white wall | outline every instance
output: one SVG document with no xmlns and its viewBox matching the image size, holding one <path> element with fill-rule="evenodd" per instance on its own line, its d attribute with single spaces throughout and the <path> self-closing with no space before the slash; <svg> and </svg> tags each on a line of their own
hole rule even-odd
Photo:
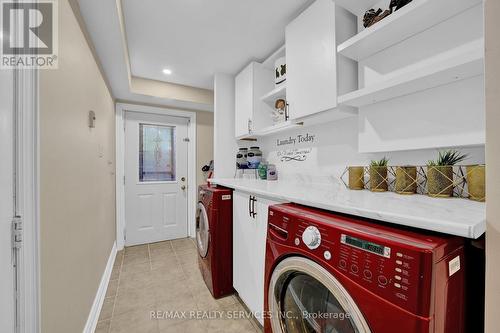
<svg viewBox="0 0 500 333">
<path fill-rule="evenodd" d="M 269 137 L 257 143 L 263 151 L 266 158 L 269 162 L 277 165 L 280 179 L 285 180 L 323 183 L 328 182 L 337 182 L 345 167 L 349 165 L 367 165 L 371 159 L 377 159 L 387 156 L 390 160 L 390 165 L 424 165 L 430 159 L 436 158 L 438 150 L 436 149 L 364 154 L 358 152 L 357 117 L 352 117 L 335 122 L 296 129 Z M 484 147 L 460 149 L 471 156 L 465 163 L 484 163 Z M 290 155 L 296 156 L 306 155 L 306 161 L 282 161 L 282 155 Z M 298 143 L 298 135 L 304 137 L 313 136 L 313 141 Z M 278 145 L 278 140 L 282 141 L 295 138 L 295 143 L 283 145 Z"/>
<path fill-rule="evenodd" d="M 235 156 L 238 149 L 234 135 L 234 118 L 235 114 L 234 85 L 234 76 L 225 74 L 216 74 L 214 81 L 214 101 L 215 99 L 214 111 L 214 178 L 233 178 L 235 171 Z"/>
</svg>

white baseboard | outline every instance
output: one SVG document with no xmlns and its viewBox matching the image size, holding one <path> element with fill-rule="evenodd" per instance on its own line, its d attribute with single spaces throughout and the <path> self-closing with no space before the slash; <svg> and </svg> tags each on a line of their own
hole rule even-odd
<svg viewBox="0 0 500 333">
<path fill-rule="evenodd" d="M 117 249 L 116 242 L 114 242 L 106 267 L 101 279 L 100 284 L 95 297 L 87 322 L 83 331 L 83 333 L 94 333 L 98 321 L 105 297 L 107 290 L 108 285 L 111 275 L 117 253 Z"/>
</svg>

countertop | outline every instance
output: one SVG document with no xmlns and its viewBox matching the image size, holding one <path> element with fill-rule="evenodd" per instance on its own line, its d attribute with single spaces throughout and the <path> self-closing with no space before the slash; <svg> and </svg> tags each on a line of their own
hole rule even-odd
<svg viewBox="0 0 500 333">
<path fill-rule="evenodd" d="M 422 195 L 399 195 L 391 192 L 379 193 L 373 193 L 367 190 L 355 191 L 347 189 L 343 184 L 320 184 L 296 183 L 285 181 L 272 181 L 241 179 L 210 179 L 211 183 L 227 187 L 280 201 L 291 202 L 317 208 L 384 221 L 386 222 L 475 239 L 479 237 L 485 232 L 486 224 L 485 204 L 465 199 L 453 198 L 446 199 L 438 198 L 432 198 Z"/>
</svg>

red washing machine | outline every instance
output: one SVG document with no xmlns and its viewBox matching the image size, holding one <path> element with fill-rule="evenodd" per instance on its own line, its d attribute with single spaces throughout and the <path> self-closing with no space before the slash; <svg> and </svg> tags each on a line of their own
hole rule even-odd
<svg viewBox="0 0 500 333">
<path fill-rule="evenodd" d="M 201 273 L 208 288 L 215 298 L 219 298 L 233 293 L 232 268 L 232 190 L 224 188 L 211 187 L 203 185 L 199 187 L 199 199 L 196 220 L 196 240 L 199 256 L 198 260 Z"/>
<path fill-rule="evenodd" d="M 352 333 L 464 333 L 464 242 L 462 238 L 431 233 L 419 233 L 406 229 L 399 229 L 388 226 L 291 204 L 283 204 L 270 207 L 269 211 L 265 274 L 265 333 L 331 332 Z"/>
</svg>

